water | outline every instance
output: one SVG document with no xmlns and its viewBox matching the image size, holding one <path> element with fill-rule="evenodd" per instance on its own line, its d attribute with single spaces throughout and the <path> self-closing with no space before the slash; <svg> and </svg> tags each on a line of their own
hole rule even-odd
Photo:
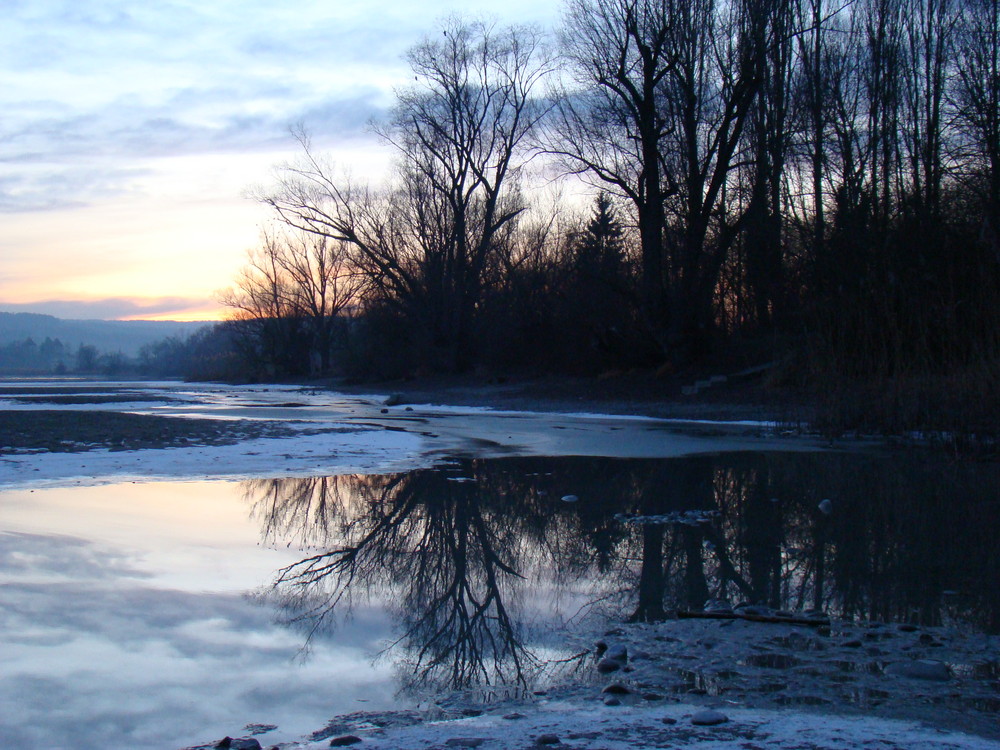
<svg viewBox="0 0 1000 750">
<path fill-rule="evenodd" d="M 182 746 L 240 734 L 248 722 L 279 724 L 271 743 L 319 729 L 334 714 L 412 704 L 442 690 L 463 689 L 484 698 L 514 694 L 572 674 L 572 633 L 600 631 L 616 621 L 661 619 L 671 608 L 698 609 L 711 597 L 797 610 L 815 607 L 845 618 L 1000 630 L 998 466 L 953 463 L 926 456 L 835 453 L 727 453 L 674 459 L 516 458 L 455 461 L 443 467 L 396 474 L 214 482 L 173 482 L 0 492 L 0 705 L 0 746 L 75 748 L 138 746 Z"/>
</svg>

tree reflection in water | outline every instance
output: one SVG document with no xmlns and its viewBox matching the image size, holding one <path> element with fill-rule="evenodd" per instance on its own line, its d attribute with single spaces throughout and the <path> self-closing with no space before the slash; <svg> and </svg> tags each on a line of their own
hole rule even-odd
<svg viewBox="0 0 1000 750">
<path fill-rule="evenodd" d="M 409 659 L 413 685 L 445 683 L 457 687 L 496 681 L 526 684 L 526 672 L 536 661 L 523 644 L 517 587 L 536 549 L 523 540 L 539 536 L 546 520 L 531 495 L 507 496 L 501 483 L 493 482 L 473 463 L 469 468 L 479 481 L 452 481 L 469 478 L 438 471 L 419 471 L 397 475 L 251 481 L 244 486 L 271 544 L 290 537 L 307 547 L 322 547 L 321 551 L 279 571 L 275 585 L 292 620 L 307 625 L 311 636 L 339 611 L 350 607 L 353 596 L 387 595 L 402 631 L 397 642 Z"/>
<path fill-rule="evenodd" d="M 396 603 L 391 607 L 410 687 L 510 683 L 525 685 L 541 661 L 528 629 L 539 617 L 550 630 L 561 616 L 539 611 L 560 595 L 570 614 L 588 601 L 595 612 L 621 620 L 656 621 L 678 608 L 698 609 L 711 597 L 788 609 L 819 608 L 846 618 L 938 624 L 951 617 L 994 631 L 1000 629 L 997 587 L 1000 471 L 993 465 L 954 465 L 927 459 L 843 454 L 762 454 L 744 453 L 661 460 L 555 458 L 464 460 L 454 467 L 383 476 L 351 476 L 247 481 L 243 486 L 268 545 L 295 545 L 315 552 L 278 573 L 274 588 L 289 619 L 308 628 L 310 636 L 350 609 L 357 597 L 379 596 Z M 692 522 L 689 511 L 714 512 L 710 522 Z M 831 499 L 832 514 L 817 510 L 822 499 Z M 559 501 L 566 493 L 580 496 L 577 504 Z"/>
</svg>

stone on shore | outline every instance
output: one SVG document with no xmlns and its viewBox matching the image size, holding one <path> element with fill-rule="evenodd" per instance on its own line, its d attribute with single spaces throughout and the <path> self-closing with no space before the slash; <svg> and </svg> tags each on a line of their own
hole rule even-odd
<svg viewBox="0 0 1000 750">
<path fill-rule="evenodd" d="M 694 714 L 691 718 L 691 724 L 698 726 L 713 726 L 728 722 L 729 720 L 725 714 L 711 709 L 705 709 Z"/>
<path fill-rule="evenodd" d="M 602 658 L 597 665 L 598 672 L 604 674 L 610 673 L 622 669 L 623 663 L 617 660 L 609 658 Z"/>
<path fill-rule="evenodd" d="M 218 750 L 262 750 L 261 746 L 258 740 L 251 738 L 247 738 L 235 739 L 227 736 L 218 742 L 214 747 Z"/>
<path fill-rule="evenodd" d="M 331 747 L 337 747 L 348 746 L 360 743 L 364 740 L 354 735 L 342 735 L 344 736 L 337 737 L 330 740 L 329 745 Z"/>
<path fill-rule="evenodd" d="M 619 683 L 611 683 L 602 689 L 602 693 L 607 694 L 622 695 L 626 695 L 632 692 L 628 687 Z"/>
</svg>

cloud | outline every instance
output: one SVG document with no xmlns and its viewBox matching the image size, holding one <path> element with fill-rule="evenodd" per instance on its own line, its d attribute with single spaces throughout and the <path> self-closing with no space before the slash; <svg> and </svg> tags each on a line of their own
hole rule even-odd
<svg viewBox="0 0 1000 750">
<path fill-rule="evenodd" d="M 11 532 L 0 533 L 0 568 L 12 575 L 51 576 L 64 577 L 71 571 L 74 577 L 97 581 L 105 581 L 121 577 L 142 578 L 148 576 L 131 566 L 127 557 L 111 549 L 97 547 L 86 540 L 74 537 Z"/>
<path fill-rule="evenodd" d="M 98 201 L 128 193 L 137 179 L 150 174 L 150 170 L 145 168 L 105 165 L 85 162 L 60 165 L 34 164 L 32 157 L 24 157 L 20 163 L 9 167 L 4 175 L 0 175 L 0 213 L 22 213 L 84 207 Z"/>
<path fill-rule="evenodd" d="M 303 123 L 320 149 L 331 152 L 333 162 L 376 181 L 384 175 L 388 160 L 367 130 L 368 121 L 380 118 L 393 101 L 393 88 L 413 82 L 403 55 L 407 48 L 434 30 L 436 19 L 467 4 L 466 12 L 498 12 L 489 0 L 438 0 L 428 7 L 396 0 L 379 4 L 322 2 L 288 3 L 277 0 L 159 0 L 150 4 L 115 0 L 9 0 L 0 29 L 0 67 L 11 72 L 0 89 L 0 208 L 6 231 L 0 242 L 0 278 L 8 299 L 69 298 L 92 295 L 203 295 L 228 284 L 262 216 L 260 206 L 247 207 L 237 198 L 250 185 L 270 179 L 273 165 L 295 160 L 298 150 L 289 127 Z M 550 0 L 511 0 L 501 9 L 507 19 L 534 18 Z M 59 315 L 113 317 L 132 314 L 121 310 L 69 310 L 60 306 Z M 176 269 L 198 267 L 201 273 L 183 275 Z"/>
<path fill-rule="evenodd" d="M 86 206 L 136 187 L 135 160 L 206 153 L 237 153 L 295 149 L 287 134 L 289 126 L 304 121 L 323 142 L 352 141 L 390 104 L 393 88 L 410 80 L 403 54 L 408 47 L 433 30 L 435 18 L 459 7 L 456 0 L 440 0 L 433 15 L 402 1 L 382 4 L 376 16 L 366 5 L 337 3 L 288 4 L 265 0 L 218 0 L 200 5 L 178 0 L 138 4 L 115 0 L 36 0 L 13 3 L 0 27 L 0 57 L 7 69 L 23 71 L 0 90 L 0 158 L 8 175 L 0 186 L 0 211 L 17 212 Z M 537 14 L 547 3 L 513 0 L 508 15 Z"/>
<path fill-rule="evenodd" d="M 54 0 L 15 4 L 0 31 L 0 57 L 9 69 L 25 71 L 0 93 L 5 116 L 0 122 L 0 161 L 6 166 L 0 186 L 0 212 L 24 212 L 86 206 L 137 189 L 136 161 L 206 153 L 244 153 L 294 149 L 287 129 L 300 121 L 339 138 L 354 139 L 385 106 L 397 71 L 402 69 L 400 54 L 413 36 L 413 29 L 391 22 L 391 9 L 381 25 L 333 5 L 305 12 L 276 3 L 221 0 L 206 6 L 174 1 L 139 5 L 112 0 L 94 0 L 85 4 Z"/>
<path fill-rule="evenodd" d="M 186 88 L 161 105 L 149 106 L 128 96 L 84 115 L 51 115 L 4 134 L 0 157 L 6 168 L 0 180 L 0 212 L 22 212 L 86 206 L 136 190 L 139 179 L 152 175 L 156 159 L 188 155 L 221 154 L 243 155 L 250 153 L 293 149 L 289 129 L 295 123 L 305 123 L 316 133 L 333 134 L 338 141 L 349 141 L 365 133 L 370 119 L 379 117 L 385 108 L 385 93 L 373 86 L 357 87 L 333 99 L 311 100 L 299 93 L 273 88 L 260 91 L 256 100 L 236 87 Z M 287 101 L 298 102 L 290 108 Z"/>
<path fill-rule="evenodd" d="M 94 300 L 49 300 L 26 303 L 0 303 L 0 309 L 5 312 L 17 313 L 21 312 L 51 315 L 59 318 L 77 320 L 110 320 L 141 317 L 157 317 L 163 319 L 171 314 L 182 315 L 189 312 L 204 310 L 210 306 L 205 299 L 174 297 L 152 298 L 135 298 L 116 297 Z"/>
<path fill-rule="evenodd" d="M 390 707 L 394 690 L 389 666 L 371 667 L 372 642 L 390 636 L 383 614 L 373 608 L 361 614 L 338 634 L 337 640 L 322 642 L 304 662 L 301 657 L 301 636 L 273 623 L 274 611 L 251 603 L 236 593 L 198 593 L 145 587 L 129 581 L 92 582 L 84 578 L 76 584 L 4 584 L 0 615 L 4 625 L 5 669 L 0 677 L 0 704 L 8 711 L 0 725 L 0 744 L 4 747 L 72 747 L 81 750 L 149 745 L 149 737 L 167 738 L 174 747 L 236 734 L 248 720 L 279 723 L 292 737 L 320 727 L 330 714 L 356 710 L 355 698 L 363 696 L 374 709 Z"/>
</svg>

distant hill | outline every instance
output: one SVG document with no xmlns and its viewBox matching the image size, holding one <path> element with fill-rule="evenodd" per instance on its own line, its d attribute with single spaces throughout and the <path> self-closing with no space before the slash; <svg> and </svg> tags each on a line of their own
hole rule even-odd
<svg viewBox="0 0 1000 750">
<path fill-rule="evenodd" d="M 81 345 L 92 345 L 101 352 L 112 353 L 118 352 L 131 357 L 137 355 L 142 346 L 173 336 L 185 337 L 210 323 L 198 322 L 120 321 L 59 319 L 53 316 L 33 313 L 14 313 L 0 312 L 0 346 L 30 338 L 39 345 L 47 338 L 60 340 L 67 351 L 74 351 Z"/>
</svg>

